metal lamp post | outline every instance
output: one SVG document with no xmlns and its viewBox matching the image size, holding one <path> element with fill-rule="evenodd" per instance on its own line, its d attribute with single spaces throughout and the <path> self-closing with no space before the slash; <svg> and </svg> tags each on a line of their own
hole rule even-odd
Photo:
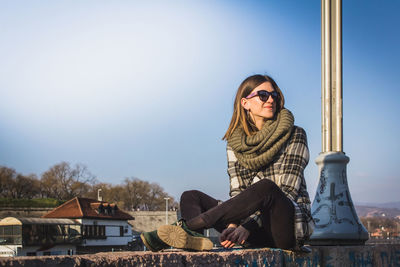
<svg viewBox="0 0 400 267">
<path fill-rule="evenodd" d="M 342 5 L 341 0 L 321 0 L 321 13 L 322 19 L 321 23 L 322 47 L 322 151 L 316 159 L 319 170 L 319 182 L 315 198 L 312 205 L 312 215 L 316 223 L 316 227 L 309 242 L 314 245 L 339 245 L 364 244 L 368 237 L 368 232 L 361 223 L 356 213 L 350 194 L 347 181 L 346 168 L 349 158 L 343 153 L 342 106 Z"/>
<path fill-rule="evenodd" d="M 171 198 L 167 197 L 163 199 L 167 200 L 166 201 L 166 216 L 165 214 L 166 218 L 166 224 L 168 224 L 168 200 Z"/>
</svg>

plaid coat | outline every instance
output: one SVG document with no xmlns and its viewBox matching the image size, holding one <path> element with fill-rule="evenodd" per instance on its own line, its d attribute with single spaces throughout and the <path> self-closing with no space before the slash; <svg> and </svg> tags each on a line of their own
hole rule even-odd
<svg viewBox="0 0 400 267">
<path fill-rule="evenodd" d="M 255 183 L 262 179 L 268 179 L 276 183 L 289 199 L 293 202 L 295 209 L 295 233 L 298 246 L 302 245 L 311 235 L 314 228 L 314 222 L 310 210 L 310 201 L 304 177 L 304 169 L 308 163 L 309 159 L 309 151 L 307 145 L 307 139 L 305 131 L 301 127 L 293 126 L 292 134 L 287 142 L 275 157 L 273 161 L 263 169 L 259 171 L 250 170 L 240 165 L 232 149 L 228 144 L 227 148 L 228 168 L 228 173 L 230 177 L 230 196 L 234 197 L 250 185 Z M 253 223 L 257 223 L 260 228 L 262 225 L 259 211 L 252 215 L 245 221 L 253 220 Z"/>
</svg>

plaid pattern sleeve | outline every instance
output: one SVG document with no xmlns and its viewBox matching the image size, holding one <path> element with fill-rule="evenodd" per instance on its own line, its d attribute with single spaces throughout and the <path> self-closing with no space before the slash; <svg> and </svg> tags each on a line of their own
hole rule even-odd
<svg viewBox="0 0 400 267">
<path fill-rule="evenodd" d="M 230 190 L 229 194 L 231 198 L 235 196 L 252 184 L 252 182 L 257 172 L 249 170 L 240 165 L 231 147 L 227 145 L 227 157 L 228 167 L 227 171 L 230 178 Z"/>
<path fill-rule="evenodd" d="M 239 178 L 237 174 L 236 167 L 237 159 L 232 149 L 228 144 L 227 149 L 227 159 L 228 165 L 227 172 L 229 176 L 230 180 L 230 189 L 229 193 L 230 197 L 234 197 L 235 196 L 241 192 Z"/>
<path fill-rule="evenodd" d="M 309 160 L 309 153 L 307 145 L 307 141 L 305 132 L 301 127 L 296 127 L 293 132 L 291 137 L 281 157 L 283 157 L 280 167 L 280 175 L 278 179 L 278 183 L 282 190 L 286 194 L 288 198 L 297 203 L 297 200 L 302 182 L 304 179 L 304 169 L 307 165 Z"/>
<path fill-rule="evenodd" d="M 295 208 L 295 231 L 298 242 L 300 243 L 309 238 L 314 228 L 314 222 L 311 215 L 310 202 L 309 196 L 307 191 L 306 184 L 304 177 L 304 170 L 309 160 L 309 151 L 307 145 L 307 139 L 305 131 L 299 127 L 295 127 L 292 135 L 282 156 L 283 157 L 280 169 L 280 175 L 278 179 L 278 184 L 282 190 L 293 203 Z"/>
</svg>

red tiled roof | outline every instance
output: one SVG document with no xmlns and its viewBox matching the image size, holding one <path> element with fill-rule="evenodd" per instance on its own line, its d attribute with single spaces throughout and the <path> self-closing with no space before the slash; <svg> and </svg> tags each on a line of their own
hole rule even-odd
<svg viewBox="0 0 400 267">
<path fill-rule="evenodd" d="M 125 212 L 121 210 L 114 204 L 109 204 L 109 203 L 92 199 L 76 197 L 57 207 L 48 213 L 42 216 L 44 218 L 86 218 L 99 219 L 122 220 L 135 220 L 132 216 Z"/>
</svg>

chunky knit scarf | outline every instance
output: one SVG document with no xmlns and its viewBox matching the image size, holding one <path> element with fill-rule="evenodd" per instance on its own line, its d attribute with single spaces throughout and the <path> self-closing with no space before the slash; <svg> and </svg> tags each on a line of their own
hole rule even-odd
<svg viewBox="0 0 400 267">
<path fill-rule="evenodd" d="M 236 128 L 228 140 L 228 144 L 233 150 L 240 164 L 246 168 L 252 170 L 257 170 L 269 164 L 280 150 L 289 138 L 294 124 L 294 118 L 291 112 L 286 109 L 282 109 L 275 117 L 275 119 L 267 120 L 260 131 L 253 135 L 247 136 L 242 127 Z"/>
</svg>

